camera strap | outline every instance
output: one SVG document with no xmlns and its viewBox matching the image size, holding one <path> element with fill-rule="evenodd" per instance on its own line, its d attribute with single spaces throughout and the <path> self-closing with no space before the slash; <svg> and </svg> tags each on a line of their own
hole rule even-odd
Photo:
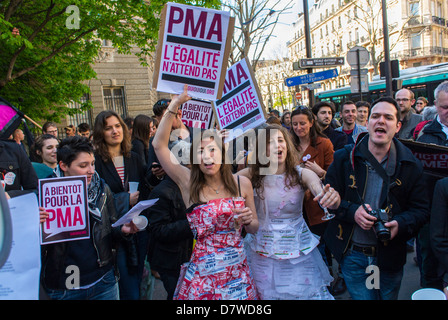
<svg viewBox="0 0 448 320">
<path fill-rule="evenodd" d="M 386 199 L 387 207 L 389 204 L 389 192 L 391 184 L 390 185 L 391 176 L 387 174 L 386 170 L 385 169 L 377 160 L 368 149 L 365 142 L 364 144 L 362 140 L 361 143 L 359 143 L 358 147 L 360 151 L 367 159 L 369 163 L 375 170 L 380 176 L 383 180 L 384 182 L 383 186 L 385 186 L 386 190 Z M 356 189 L 359 197 L 363 206 L 366 211 L 367 213 L 368 211 L 366 207 L 365 208 L 365 203 L 363 198 L 359 193 L 358 189 Z M 390 153 L 388 157 L 389 159 L 390 157 Z"/>
</svg>

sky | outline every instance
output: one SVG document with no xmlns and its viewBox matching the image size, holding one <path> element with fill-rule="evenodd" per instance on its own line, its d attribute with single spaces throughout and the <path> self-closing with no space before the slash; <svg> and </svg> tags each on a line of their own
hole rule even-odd
<svg viewBox="0 0 448 320">
<path fill-rule="evenodd" d="M 286 43 L 293 38 L 294 30 L 292 23 L 296 21 L 298 16 L 298 13 L 303 11 L 303 0 L 294 0 L 294 2 L 290 5 L 294 6 L 291 9 L 287 10 L 287 13 L 283 13 L 281 18 L 279 21 L 282 23 L 277 24 L 273 35 L 276 35 L 270 39 L 269 44 L 263 53 L 262 57 L 266 59 L 274 59 L 278 57 L 278 52 L 280 47 L 284 57 L 288 55 Z M 315 0 L 308 0 L 309 7 Z M 282 0 L 287 4 L 289 0 Z"/>
</svg>

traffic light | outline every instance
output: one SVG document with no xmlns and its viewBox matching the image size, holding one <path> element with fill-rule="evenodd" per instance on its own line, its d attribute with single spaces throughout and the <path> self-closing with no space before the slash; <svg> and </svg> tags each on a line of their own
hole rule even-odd
<svg viewBox="0 0 448 320">
<path fill-rule="evenodd" d="M 392 78 L 397 78 L 400 76 L 399 65 L 399 61 L 397 60 L 391 60 L 391 68 Z M 382 78 L 386 77 L 385 70 L 385 62 L 380 62 L 380 77 Z"/>
</svg>

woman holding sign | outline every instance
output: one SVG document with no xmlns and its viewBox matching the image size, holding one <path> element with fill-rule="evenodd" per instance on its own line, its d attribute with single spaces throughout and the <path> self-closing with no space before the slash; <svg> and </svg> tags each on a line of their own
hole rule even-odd
<svg viewBox="0 0 448 320">
<path fill-rule="evenodd" d="M 315 195 L 314 201 L 325 207 L 336 209 L 340 202 L 340 195 L 328 185 L 322 188 L 320 180 L 315 173 L 308 169 L 300 167 L 297 154 L 288 131 L 280 125 L 270 125 L 264 129 L 257 130 L 257 146 L 266 146 L 267 164 L 257 152 L 256 163 L 238 173 L 250 178 L 255 189 L 255 205 L 260 218 L 260 227 L 257 233 L 247 235 L 245 239 L 249 263 L 252 270 L 259 294 L 261 299 L 274 300 L 304 300 L 319 299 L 332 300 L 333 298 L 326 288 L 333 281 L 317 247 L 319 240 L 310 231 L 303 217 L 302 206 L 306 189 L 312 190 Z"/>
<path fill-rule="evenodd" d="M 257 295 L 244 252 L 241 226 L 249 233 L 257 232 L 258 227 L 258 219 L 255 211 L 252 186 L 248 178 L 233 176 L 230 162 L 224 163 L 225 152 L 223 148 L 222 137 L 210 130 L 202 131 L 194 137 L 190 154 L 191 169 L 180 165 L 178 161 L 168 148 L 168 143 L 171 125 L 180 105 L 191 99 L 187 92 L 186 84 L 183 93 L 174 97 L 160 123 L 153 142 L 154 149 L 161 164 L 166 172 L 179 187 L 182 193 L 183 200 L 187 208 L 187 219 L 196 238 L 196 243 L 189 263 L 182 266 L 181 274 L 175 293 L 174 299 L 183 300 L 216 299 L 230 300 L 235 299 L 256 299 Z"/>
<path fill-rule="evenodd" d="M 110 227 L 117 218 L 112 192 L 105 182 L 99 177 L 95 170 L 95 161 L 92 144 L 86 138 L 75 136 L 64 140 L 59 144 L 57 155 L 59 165 L 55 171 L 57 177 L 82 176 L 87 176 L 90 235 L 89 239 L 76 240 L 50 244 L 42 246 L 42 283 L 49 298 L 57 300 L 118 300 L 118 286 L 114 272 L 113 253 L 114 242 L 120 239 L 128 239 L 129 235 L 138 230 L 132 222 L 115 228 Z M 43 224 L 49 217 L 47 211 L 41 210 L 39 215 Z"/>
</svg>

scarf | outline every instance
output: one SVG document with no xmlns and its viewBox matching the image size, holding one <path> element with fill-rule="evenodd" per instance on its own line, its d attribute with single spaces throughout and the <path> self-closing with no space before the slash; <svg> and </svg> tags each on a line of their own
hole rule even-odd
<svg viewBox="0 0 448 320">
<path fill-rule="evenodd" d="M 100 218 L 101 216 L 101 212 L 97 206 L 96 205 L 97 200 L 100 195 L 101 187 L 101 180 L 97 172 L 95 171 L 90 183 L 87 188 L 88 205 L 89 211 L 89 212 L 93 214 L 94 217 Z M 64 172 L 60 169 L 59 164 L 53 171 L 57 178 L 58 177 L 64 177 Z"/>
</svg>

